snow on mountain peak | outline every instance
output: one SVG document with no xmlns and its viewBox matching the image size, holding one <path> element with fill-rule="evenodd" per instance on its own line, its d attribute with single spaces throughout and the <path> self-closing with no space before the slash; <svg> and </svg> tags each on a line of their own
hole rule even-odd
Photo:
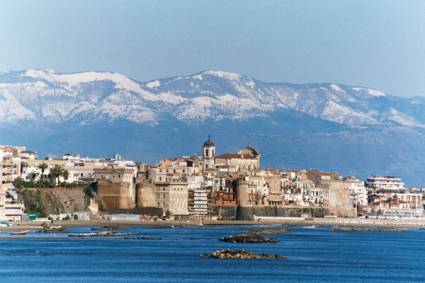
<svg viewBox="0 0 425 283">
<path fill-rule="evenodd" d="M 153 80 L 155 81 L 151 81 L 145 84 L 145 86 L 151 89 L 157 88 L 161 86 L 161 84 L 159 80 Z"/>
<path fill-rule="evenodd" d="M 0 85 L 0 118 L 6 121 L 32 119 L 57 120 L 78 119 L 83 120 L 100 118 L 115 119 L 126 119 L 133 122 L 155 124 L 165 115 L 170 115 L 179 120 L 189 121 L 209 119 L 216 120 L 226 119 L 239 120 L 268 115 L 274 111 L 281 109 L 289 109 L 329 121 L 352 126 L 390 122 L 408 126 L 423 126 L 422 120 L 395 106 L 389 101 L 381 101 L 379 105 L 372 99 L 364 99 L 385 96 L 381 91 L 362 87 L 352 87 L 335 84 L 311 84 L 303 85 L 263 82 L 236 73 L 214 70 L 209 70 L 192 75 L 154 80 L 142 84 L 121 74 L 108 72 L 88 72 L 64 74 L 46 70 L 28 70 L 21 72 L 11 72 L 5 76 Z M 32 80 L 17 80 L 13 75 L 32 78 Z M 114 82 L 112 87 L 101 82 Z M 392 107 L 400 112 L 395 112 Z"/>
<path fill-rule="evenodd" d="M 385 93 L 381 91 L 372 89 L 368 89 L 368 94 L 372 96 L 378 97 L 385 96 Z"/>
<path fill-rule="evenodd" d="M 125 76 L 118 73 L 104 72 L 97 72 L 89 71 L 91 72 L 73 73 L 63 74 L 57 73 L 53 71 L 39 70 L 33 70 L 31 69 L 26 71 L 22 76 L 30 77 L 36 79 L 40 79 L 45 80 L 56 83 L 66 84 L 71 87 L 75 87 L 79 85 L 84 83 L 88 83 L 98 81 L 113 81 L 118 89 L 125 89 L 133 92 L 140 93 L 144 91 L 137 82 Z"/>
<path fill-rule="evenodd" d="M 330 87 L 334 90 L 340 92 L 344 92 L 344 91 L 339 85 L 335 84 L 331 84 Z"/>
<path fill-rule="evenodd" d="M 359 87 L 353 87 L 352 89 L 356 91 L 368 94 L 369 96 L 376 97 L 381 97 L 385 96 L 385 93 L 381 91 L 374 89 Z"/>
<path fill-rule="evenodd" d="M 197 79 L 202 78 L 202 75 L 207 75 L 215 77 L 229 80 L 234 81 L 240 80 L 242 76 L 241 75 L 236 73 L 228 72 L 217 70 L 207 70 L 193 77 Z"/>
</svg>

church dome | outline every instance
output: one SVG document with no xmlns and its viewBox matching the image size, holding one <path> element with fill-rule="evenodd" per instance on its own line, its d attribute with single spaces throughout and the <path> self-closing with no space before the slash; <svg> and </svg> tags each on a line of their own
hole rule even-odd
<svg viewBox="0 0 425 283">
<path fill-rule="evenodd" d="M 258 157 L 260 155 L 259 151 L 254 148 L 250 146 L 247 146 L 243 148 L 239 151 L 239 154 L 248 155 L 255 157 Z"/>
<path fill-rule="evenodd" d="M 207 140 L 204 142 L 203 147 L 212 147 L 216 145 L 212 142 L 212 141 L 210 137 L 211 136 L 208 136 L 208 140 Z"/>
</svg>

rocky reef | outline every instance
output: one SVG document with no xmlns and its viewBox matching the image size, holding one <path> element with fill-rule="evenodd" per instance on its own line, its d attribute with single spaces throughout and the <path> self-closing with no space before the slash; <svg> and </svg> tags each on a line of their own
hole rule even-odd
<svg viewBox="0 0 425 283">
<path fill-rule="evenodd" d="M 223 250 L 218 250 L 214 252 L 205 254 L 201 254 L 201 256 L 204 256 L 213 258 L 218 259 L 281 259 L 286 259 L 286 257 L 284 256 L 272 254 L 258 254 L 251 252 L 243 250 L 225 249 L 221 249 Z"/>
<path fill-rule="evenodd" d="M 276 239 L 266 238 L 258 234 L 254 233 L 243 233 L 243 234 L 232 236 L 225 237 L 220 240 L 222 241 L 232 243 L 275 243 L 279 242 Z"/>
</svg>

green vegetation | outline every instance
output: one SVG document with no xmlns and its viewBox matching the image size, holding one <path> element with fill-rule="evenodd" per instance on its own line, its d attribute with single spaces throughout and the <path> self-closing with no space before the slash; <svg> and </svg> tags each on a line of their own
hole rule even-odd
<svg viewBox="0 0 425 283">
<path fill-rule="evenodd" d="M 93 182 L 85 186 L 84 190 L 85 196 L 91 199 L 96 198 L 97 192 L 97 183 L 95 182 Z"/>
<path fill-rule="evenodd" d="M 14 182 L 14 186 L 17 188 L 43 188 L 66 187 L 74 187 L 82 183 L 75 183 L 71 184 L 64 182 L 60 182 L 62 176 L 64 181 L 68 180 L 69 172 L 62 166 L 56 165 L 49 170 L 49 174 L 47 176 L 45 173 L 49 166 L 45 163 L 41 163 L 38 167 L 41 172 L 39 180 L 35 181 L 36 180 L 26 181 L 21 178 L 17 178 Z M 25 167 L 28 165 L 24 162 L 21 166 Z M 36 179 L 36 175 L 32 178 Z"/>
<path fill-rule="evenodd" d="M 22 189 L 18 191 L 22 198 L 25 204 L 26 210 L 27 208 L 28 213 L 34 213 L 38 215 L 40 217 L 47 217 L 48 215 L 47 208 L 45 205 L 45 203 L 42 198 L 41 193 L 40 191 L 34 192 L 24 189 Z"/>
<path fill-rule="evenodd" d="M 69 172 L 61 166 L 57 165 L 56 165 L 51 169 L 50 170 L 50 174 L 56 185 L 60 183 L 60 177 L 62 177 L 66 180 L 67 180 L 69 176 Z"/>
<path fill-rule="evenodd" d="M 48 167 L 49 166 L 45 163 L 43 163 L 38 166 L 38 167 L 41 171 L 41 179 L 44 179 L 45 175 L 44 173 L 45 171 Z"/>
<path fill-rule="evenodd" d="M 70 213 L 77 211 L 84 211 L 87 207 L 87 199 L 84 192 L 84 185 L 72 188 L 17 188 L 18 197 L 23 200 L 27 213 L 32 214 L 36 214 L 40 217 L 46 217 L 51 214 Z"/>
<path fill-rule="evenodd" d="M 54 181 L 49 180 L 45 179 L 41 179 L 37 181 L 26 181 L 19 177 L 13 183 L 16 189 L 17 188 L 53 188 L 58 187 L 71 188 L 80 186 L 86 184 L 82 182 L 66 183 L 57 183 Z"/>
<path fill-rule="evenodd" d="M 51 188 L 53 187 L 51 183 L 49 181 L 45 180 L 40 180 L 36 182 L 32 181 L 26 181 L 19 177 L 13 182 L 15 188 L 21 189 L 19 188 Z"/>
</svg>

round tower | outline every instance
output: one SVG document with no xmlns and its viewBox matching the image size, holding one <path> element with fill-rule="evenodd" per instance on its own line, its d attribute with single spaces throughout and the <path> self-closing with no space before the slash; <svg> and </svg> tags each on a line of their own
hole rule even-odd
<svg viewBox="0 0 425 283">
<path fill-rule="evenodd" d="M 137 207 L 143 208 L 150 207 L 157 207 L 155 192 L 156 188 L 155 185 L 151 184 L 140 184 L 138 185 L 137 198 Z"/>
<path fill-rule="evenodd" d="M 215 145 L 212 141 L 210 136 L 208 136 L 208 140 L 204 142 L 203 147 L 203 169 L 210 169 L 215 168 L 215 153 L 216 149 Z"/>
<path fill-rule="evenodd" d="M 237 191 L 236 189 L 237 195 L 237 201 L 238 205 L 242 207 L 246 207 L 250 206 L 249 197 L 249 188 L 248 183 L 244 180 L 240 179 L 237 183 Z"/>
</svg>

